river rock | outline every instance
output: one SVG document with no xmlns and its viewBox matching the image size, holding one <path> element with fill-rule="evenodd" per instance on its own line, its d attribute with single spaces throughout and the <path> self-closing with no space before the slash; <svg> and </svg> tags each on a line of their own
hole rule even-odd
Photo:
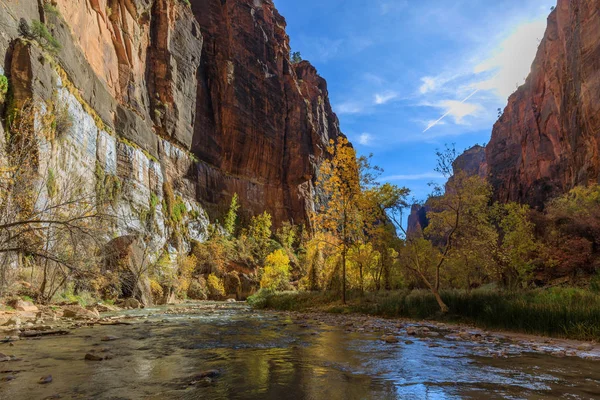
<svg viewBox="0 0 600 400">
<path fill-rule="evenodd" d="M 399 340 L 394 336 L 392 335 L 385 335 L 381 337 L 381 341 L 382 340 L 387 343 L 391 344 L 395 343 L 398 343 Z"/>
<path fill-rule="evenodd" d="M 101 356 L 96 355 L 91 353 L 86 353 L 84 359 L 88 361 L 103 361 L 105 358 Z"/>
<path fill-rule="evenodd" d="M 98 319 L 100 317 L 98 311 L 94 309 L 95 310 L 88 310 L 80 306 L 66 306 L 63 311 L 63 317 L 78 320 Z"/>
<path fill-rule="evenodd" d="M 127 298 L 123 303 L 123 307 L 126 308 L 133 309 L 137 309 L 141 308 L 141 305 L 139 301 L 134 298 Z"/>
<path fill-rule="evenodd" d="M 36 306 L 31 302 L 19 299 L 14 302 L 13 302 L 12 306 L 16 311 L 31 312 L 38 312 L 39 310 L 37 306 Z"/>
<path fill-rule="evenodd" d="M 17 328 L 19 328 L 21 325 L 21 319 L 17 316 L 13 316 L 3 325 L 6 326 L 13 326 Z"/>
<path fill-rule="evenodd" d="M 37 382 L 40 384 L 48 384 L 52 382 L 53 380 L 52 375 L 49 375 L 41 377 L 39 381 Z"/>
<path fill-rule="evenodd" d="M 581 343 L 577 348 L 577 350 L 584 351 L 590 351 L 594 349 L 594 345 L 590 343 Z"/>
<path fill-rule="evenodd" d="M 215 378 L 221 375 L 220 371 L 216 370 L 208 370 L 200 372 L 198 375 L 195 376 L 195 380 L 200 380 L 206 378 Z"/>
<path fill-rule="evenodd" d="M 115 336 L 109 336 L 111 335 L 107 336 L 106 336 L 101 339 L 101 341 L 114 341 L 119 339 L 119 338 Z"/>
</svg>

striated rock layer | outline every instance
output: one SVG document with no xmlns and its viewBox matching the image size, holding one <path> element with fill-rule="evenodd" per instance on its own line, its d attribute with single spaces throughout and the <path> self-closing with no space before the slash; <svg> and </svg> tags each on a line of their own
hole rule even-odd
<svg viewBox="0 0 600 400">
<path fill-rule="evenodd" d="M 83 113 L 96 121 L 95 128 L 76 126 L 75 131 L 85 131 L 89 155 L 97 148 L 97 159 L 80 160 L 92 173 L 96 162 L 125 181 L 140 181 L 129 198 L 148 204 L 146 197 L 153 193 L 162 198 L 162 182 L 167 180 L 177 194 L 197 208 L 200 204 L 214 217 L 219 217 L 234 193 L 238 193 L 244 209 L 253 214 L 267 210 L 273 215 L 276 225 L 287 220 L 302 224 L 313 207 L 313 182 L 327 142 L 341 135 L 338 121 L 329 103 L 326 83 L 307 61 L 293 65 L 289 59 L 290 49 L 285 20 L 276 10 L 271 0 L 195 0 L 191 2 L 168 0 L 80 0 L 24 1 L 2 0 L 0 4 L 0 72 L 8 76 L 15 94 L 14 99 L 22 105 L 29 97 L 44 102 L 67 98 L 76 121 L 88 120 Z M 23 22 L 30 25 L 33 20 L 43 21 L 63 47 L 57 54 L 49 57 L 36 43 L 23 41 L 19 26 Z M 149 179 L 139 168 L 153 170 Z M 45 57 L 54 62 L 42 62 Z"/>
<path fill-rule="evenodd" d="M 525 202 L 535 207 L 542 207 L 545 201 L 554 196 L 565 192 L 577 185 L 598 182 L 600 177 L 600 0 L 559 0 L 556 8 L 549 16 L 547 29 L 526 82 L 510 97 L 504 113 L 494 127 L 491 140 L 486 149 L 489 174 L 497 200 Z"/>
</svg>

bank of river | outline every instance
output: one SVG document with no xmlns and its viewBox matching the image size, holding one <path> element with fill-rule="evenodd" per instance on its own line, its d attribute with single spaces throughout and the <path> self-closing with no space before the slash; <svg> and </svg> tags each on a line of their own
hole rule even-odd
<svg viewBox="0 0 600 400">
<path fill-rule="evenodd" d="M 7 357 L 0 358 L 0 399 L 171 399 L 418 399 L 571 398 L 587 399 L 600 397 L 600 353 L 597 347 L 579 342 L 497 334 L 457 326 L 382 319 L 358 315 L 307 314 L 257 311 L 239 303 L 201 303 L 133 310 L 104 315 L 120 325 L 84 324 L 64 335 L 27 338 L 0 344 L 0 352 Z"/>
</svg>

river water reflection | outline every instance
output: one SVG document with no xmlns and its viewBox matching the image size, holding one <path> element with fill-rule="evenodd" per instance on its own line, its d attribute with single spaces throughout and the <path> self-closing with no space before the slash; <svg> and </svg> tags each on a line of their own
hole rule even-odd
<svg viewBox="0 0 600 400">
<path fill-rule="evenodd" d="M 85 399 L 315 399 L 337 400 L 360 399 L 488 399 L 522 398 L 545 399 L 559 398 L 580 399 L 600 398 L 600 362 L 571 357 L 559 358 L 531 353 L 499 358 L 478 356 L 473 343 L 440 339 L 426 340 L 400 337 L 400 343 L 388 344 L 380 340 L 381 333 L 348 332 L 342 327 L 323 324 L 299 324 L 282 314 L 257 312 L 239 304 L 219 304 L 187 314 L 169 314 L 166 308 L 136 311 L 140 316 L 152 312 L 147 320 L 133 320 L 133 325 L 83 327 L 66 336 L 16 342 L 14 346 L 1 345 L 0 352 L 16 356 L 20 360 L 0 363 L 0 399 L 42 399 L 46 398 Z M 103 361 L 86 361 L 83 356 L 90 352 L 111 358 Z M 219 377 L 198 379 L 198 374 L 209 370 L 219 371 Z M 52 384 L 38 384 L 39 377 L 52 374 Z M 115 336 L 120 339 L 107 342 L 101 341 L 104 336 Z"/>
</svg>

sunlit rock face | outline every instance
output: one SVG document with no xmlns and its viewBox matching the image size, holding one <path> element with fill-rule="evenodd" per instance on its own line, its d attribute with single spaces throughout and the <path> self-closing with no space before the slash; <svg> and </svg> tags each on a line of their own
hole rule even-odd
<svg viewBox="0 0 600 400">
<path fill-rule="evenodd" d="M 213 204 L 226 203 L 235 191 L 244 203 L 256 211 L 265 208 L 272 213 L 276 221 L 289 220 L 302 223 L 308 210 L 312 209 L 312 186 L 317 168 L 329 140 L 340 136 L 339 123 L 329 103 L 326 83 L 307 61 L 291 65 L 289 58 L 289 39 L 285 31 L 286 23 L 270 0 L 240 0 L 232 1 L 210 0 L 192 1 L 192 9 L 199 24 L 204 41 L 204 49 L 198 75 L 197 103 L 192 150 L 204 163 L 199 167 L 199 179 L 202 198 Z"/>
<path fill-rule="evenodd" d="M 600 171 L 600 99 L 600 2 L 583 0 L 559 0 L 556 8 L 549 16 L 547 30 L 542 40 L 530 74 L 525 83 L 510 97 L 504 113 L 494 127 L 491 140 L 486 149 L 490 180 L 495 190 L 496 199 L 502 201 L 521 201 L 540 208 L 549 198 L 567 191 L 576 185 L 598 182 Z"/>
<path fill-rule="evenodd" d="M 252 215 L 267 210 L 273 215 L 275 226 L 287 220 L 303 224 L 313 207 L 315 176 L 329 140 L 341 136 L 338 120 L 330 107 L 326 83 L 307 61 L 292 65 L 289 59 L 290 50 L 285 21 L 270 0 L 197 0 L 188 5 L 184 1 L 162 0 L 52 0 L 56 13 L 32 1 L 2 3 L 0 46 L 0 58 L 8 60 L 7 75 L 19 75 L 20 95 L 48 100 L 73 87 L 77 93 L 68 105 L 78 124 L 73 133 L 88 146 L 96 148 L 97 160 L 108 172 L 127 177 L 130 201 L 138 207 L 153 192 L 160 194 L 161 179 L 168 181 L 184 200 L 202 207 L 213 217 L 220 217 L 234 193 L 238 193 L 244 210 Z M 52 59 L 61 69 L 61 77 L 69 79 L 70 88 L 64 89 L 49 75 L 54 68 L 51 62 L 30 63 L 32 70 L 24 70 L 29 55 L 18 51 L 20 20 L 30 24 L 34 20 L 43 20 L 63 47 Z M 87 137 L 96 135 L 89 118 L 82 118 L 75 103 L 86 103 L 83 108 L 97 125 L 106 126 L 95 141 Z"/>
</svg>

